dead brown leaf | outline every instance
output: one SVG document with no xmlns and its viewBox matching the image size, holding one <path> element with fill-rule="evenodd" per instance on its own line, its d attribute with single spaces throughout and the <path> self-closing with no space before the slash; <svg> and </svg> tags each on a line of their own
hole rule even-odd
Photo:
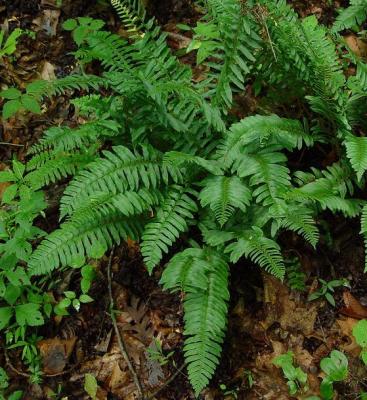
<svg viewBox="0 0 367 400">
<path fill-rule="evenodd" d="M 56 337 L 56 338 L 47 339 L 39 341 L 37 345 L 40 351 L 41 357 L 42 357 L 43 369 L 44 373 L 52 375 L 57 374 L 63 371 L 72 352 L 74 348 L 77 338 L 73 337 L 69 339 L 60 339 Z"/>
<path fill-rule="evenodd" d="M 294 332 L 302 332 L 305 337 L 313 333 L 317 312 L 318 304 L 302 303 L 291 298 L 291 294 L 288 288 L 279 280 L 269 275 L 264 275 L 264 300 L 266 307 L 266 319 L 260 322 L 265 329 L 267 329 L 275 322 L 279 322 L 283 330 Z"/>
<path fill-rule="evenodd" d="M 346 43 L 352 52 L 359 57 L 363 58 L 367 57 L 367 42 L 356 35 L 354 34 L 349 34 L 343 37 Z"/>
<path fill-rule="evenodd" d="M 353 318 L 358 319 L 362 319 L 367 318 L 367 307 L 363 306 L 349 291 L 344 291 L 343 296 L 343 298 L 345 306 L 339 310 L 340 313 Z"/>
</svg>

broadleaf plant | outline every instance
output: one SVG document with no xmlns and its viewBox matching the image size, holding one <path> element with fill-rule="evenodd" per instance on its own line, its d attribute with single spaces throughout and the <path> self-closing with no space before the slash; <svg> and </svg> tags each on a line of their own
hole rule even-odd
<svg viewBox="0 0 367 400">
<path fill-rule="evenodd" d="M 285 265 L 278 237 L 285 230 L 294 232 L 315 248 L 319 238 L 317 218 L 324 209 L 350 217 L 362 216 L 362 232 L 367 242 L 367 207 L 364 201 L 354 197 L 355 188 L 363 188 L 367 166 L 367 147 L 362 133 L 366 128 L 365 109 L 361 106 L 367 95 L 367 65 L 351 53 L 337 33 L 330 35 L 330 29 L 320 24 L 314 16 L 301 19 L 285 0 L 263 0 L 244 3 L 239 0 L 206 0 L 202 2 L 205 14 L 193 29 L 195 36 L 190 51 L 199 50 L 198 62 L 206 65 L 199 80 L 172 52 L 166 42 L 166 36 L 153 19 L 149 19 L 140 0 L 111 0 L 125 28 L 124 37 L 102 29 L 104 21 L 82 18 L 66 21 L 63 27 L 71 32 L 77 46 L 74 55 L 82 66 L 93 61 L 99 63 L 103 72 L 99 75 L 77 73 L 52 81 L 38 81 L 30 83 L 22 93 L 11 87 L 1 95 L 13 104 L 3 107 L 4 117 L 13 115 L 19 105 L 31 111 L 30 97 L 40 105 L 43 98 L 74 92 L 75 112 L 87 121 L 76 128 L 65 125 L 50 127 L 30 150 L 23 176 L 24 185 L 37 193 L 42 188 L 67 177 L 71 178 L 60 201 L 60 227 L 51 233 L 23 260 L 30 282 L 54 270 L 72 266 L 75 260 L 96 256 L 96 245 L 100 246 L 100 254 L 127 239 L 139 241 L 144 261 L 150 274 L 155 273 L 157 266 L 167 264 L 160 280 L 166 290 L 184 292 L 185 330 L 184 352 L 190 381 L 197 396 L 209 382 L 219 362 L 226 329 L 231 265 L 253 263 L 282 280 L 285 274 Z M 317 142 L 331 144 L 337 147 L 338 158 L 321 170 L 311 165 L 304 170 L 297 170 L 289 160 L 293 153 L 310 148 Z M 268 100 L 264 106 L 237 119 L 234 107 L 249 83 Z M 344 74 L 347 63 L 340 63 L 339 48 L 356 64 L 356 75 Z M 294 92 L 302 103 L 303 118 L 296 117 L 291 107 Z M 342 15 L 333 31 L 349 27 L 350 23 Z M 10 203 L 17 194 L 16 189 L 9 189 L 5 199 Z M 271 95 L 273 90 L 280 91 L 276 99 Z M 5 179 L 13 182 L 13 176 L 8 174 Z M 273 112 L 285 109 L 280 116 Z"/>
</svg>

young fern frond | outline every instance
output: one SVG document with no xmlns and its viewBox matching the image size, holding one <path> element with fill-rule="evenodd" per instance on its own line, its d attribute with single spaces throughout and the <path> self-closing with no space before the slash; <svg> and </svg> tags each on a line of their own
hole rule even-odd
<svg viewBox="0 0 367 400">
<path fill-rule="evenodd" d="M 227 303 L 229 299 L 228 284 L 228 276 L 229 272 L 226 260 L 220 255 L 208 247 L 207 249 L 187 249 L 177 255 L 168 263 L 161 280 L 165 289 L 175 291 L 181 289 L 185 292 L 184 306 L 185 316 L 185 328 L 184 333 L 187 337 L 185 341 L 184 352 L 189 378 L 197 396 L 208 383 L 218 365 L 221 352 L 221 346 L 224 339 L 227 316 Z"/>
<path fill-rule="evenodd" d="M 169 167 L 162 164 L 162 155 L 158 152 L 150 147 L 143 147 L 141 155 L 137 151 L 133 152 L 124 146 L 115 146 L 112 151 L 103 151 L 104 157 L 97 160 L 76 176 L 66 189 L 60 205 L 61 216 L 70 215 L 85 198 L 96 192 L 108 192 L 112 194 L 121 193 L 127 190 L 136 190 L 141 187 L 156 188 L 162 183 L 168 184 L 169 180 L 177 183 L 182 180 L 182 175 L 178 168 Z"/>
<path fill-rule="evenodd" d="M 189 195 L 195 195 L 192 190 L 177 186 L 173 186 L 168 192 L 163 202 L 157 210 L 155 218 L 146 225 L 142 237 L 141 250 L 147 270 L 151 273 L 156 265 L 161 261 L 164 253 L 168 253 L 169 249 L 172 245 L 179 237 L 179 235 L 188 230 L 188 222 L 194 220 L 194 214 L 197 210 L 197 206 L 195 202 Z"/>
<path fill-rule="evenodd" d="M 251 192 L 241 179 L 235 176 L 230 177 L 222 176 L 214 176 L 206 179 L 202 184 L 204 187 L 200 193 L 199 198 L 203 207 L 209 206 L 214 213 L 220 225 L 223 226 L 233 214 L 237 208 L 245 212 L 250 203 L 251 197 Z"/>
<path fill-rule="evenodd" d="M 280 251 L 279 245 L 275 241 L 265 237 L 263 231 L 257 227 L 252 227 L 252 229 L 244 232 L 238 239 L 236 242 L 229 244 L 226 248 L 225 252 L 229 254 L 231 262 L 235 263 L 243 256 L 247 257 L 271 274 L 280 279 L 284 279 L 285 270 L 284 261 Z"/>
<path fill-rule="evenodd" d="M 350 0 L 350 5 L 346 9 L 342 10 L 336 19 L 332 28 L 332 32 L 337 32 L 341 31 L 345 29 L 350 29 L 356 26 L 360 26 L 366 21 L 367 17 L 367 0 Z"/>
</svg>

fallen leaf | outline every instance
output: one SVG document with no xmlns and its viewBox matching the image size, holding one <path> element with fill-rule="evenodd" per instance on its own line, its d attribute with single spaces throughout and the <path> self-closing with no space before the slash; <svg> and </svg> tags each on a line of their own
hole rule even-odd
<svg viewBox="0 0 367 400">
<path fill-rule="evenodd" d="M 73 337 L 69 339 L 60 339 L 56 337 L 56 338 L 47 339 L 39 341 L 37 345 L 39 349 L 42 358 L 43 370 L 46 374 L 52 375 L 57 374 L 63 371 L 72 352 L 74 348 L 77 338 Z"/>
<path fill-rule="evenodd" d="M 349 34 L 343 37 L 346 43 L 352 52 L 359 57 L 367 57 L 367 45 L 366 41 L 353 34 Z"/>
<path fill-rule="evenodd" d="M 345 307 L 343 307 L 338 311 L 342 314 L 356 319 L 362 319 L 367 318 L 367 307 L 363 306 L 349 291 L 344 291 L 343 296 Z"/>
<path fill-rule="evenodd" d="M 42 68 L 40 75 L 41 79 L 49 81 L 57 79 L 56 78 L 53 65 L 47 61 L 45 61 Z"/>
</svg>

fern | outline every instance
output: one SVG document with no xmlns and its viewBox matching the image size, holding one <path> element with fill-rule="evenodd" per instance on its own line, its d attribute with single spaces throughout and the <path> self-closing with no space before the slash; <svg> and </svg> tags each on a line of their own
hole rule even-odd
<svg viewBox="0 0 367 400">
<path fill-rule="evenodd" d="M 350 0 L 350 6 L 343 10 L 341 12 L 336 19 L 332 28 L 332 32 L 338 32 L 345 29 L 349 29 L 355 26 L 361 26 L 367 18 L 367 0 Z"/>
<path fill-rule="evenodd" d="M 75 256 L 91 256 L 95 245 L 106 249 L 129 238 L 139 241 L 145 265 L 150 273 L 166 257 L 172 257 L 163 272 L 161 283 L 167 290 L 184 292 L 185 336 L 184 352 L 190 380 L 197 396 L 208 383 L 218 365 L 225 333 L 228 301 L 228 263 L 253 262 L 280 279 L 284 278 L 286 269 L 277 237 L 282 230 L 292 230 L 316 248 L 319 236 L 316 222 L 320 211 L 327 209 L 352 217 L 359 215 L 364 202 L 355 197 L 355 189 L 364 187 L 364 174 L 367 168 L 365 138 L 365 109 L 361 106 L 365 99 L 367 76 L 364 62 L 346 53 L 344 63 L 339 58 L 346 45 L 313 17 L 300 18 L 285 0 L 261 0 L 255 3 L 236 0 L 203 0 L 205 14 L 196 28 L 194 38 L 212 50 L 198 60 L 205 63 L 198 76 L 174 55 L 167 43 L 167 36 L 153 20 L 148 20 L 139 0 L 110 0 L 122 20 L 126 38 L 100 29 L 88 32 L 75 54 L 83 66 L 93 61 L 102 68 L 101 76 L 77 74 L 50 82 L 40 81 L 27 86 L 26 93 L 40 100 L 45 97 L 69 93 L 74 95 L 75 119 L 84 121 L 77 127 L 61 126 L 48 128 L 43 137 L 29 152 L 31 156 L 21 184 L 36 189 L 73 175 L 60 200 L 61 227 L 42 240 L 29 259 L 28 267 L 31 275 L 45 274 L 71 263 Z M 299 151 L 316 143 L 323 140 L 322 150 L 331 146 L 338 161 L 322 170 L 310 167 L 320 162 Z M 243 92 L 249 82 L 255 93 L 256 112 L 264 114 L 248 115 L 248 110 L 235 102 L 237 93 Z M 196 235 L 198 246 L 179 252 L 196 225 L 203 236 Z M 356 75 L 344 74 L 349 57 L 357 65 Z M 364 206 L 361 231 L 367 243 L 367 212 Z M 342 22 L 342 13 L 336 24 L 348 28 L 352 22 Z M 360 23 L 361 16 L 343 20 Z M 299 110 L 303 118 L 288 118 Z M 238 121 L 238 114 L 246 116 Z"/>
<path fill-rule="evenodd" d="M 131 37 L 135 38 L 139 37 L 139 33 L 140 27 L 142 23 L 145 19 L 145 9 L 140 0 L 111 0 L 111 4 L 116 10 L 124 26 L 128 33 Z"/>
<path fill-rule="evenodd" d="M 168 253 L 169 248 L 178 238 L 180 234 L 188 229 L 188 224 L 187 220 L 191 221 L 194 217 L 193 213 L 197 211 L 196 203 L 187 194 L 194 194 L 192 190 L 188 190 L 183 187 L 174 187 L 168 192 L 167 196 L 158 209 L 157 214 L 153 221 L 148 223 L 145 228 L 142 237 L 141 251 L 143 255 L 145 264 L 150 274 L 153 269 L 161 260 L 164 253 Z"/>
<path fill-rule="evenodd" d="M 280 279 L 283 279 L 285 274 L 285 268 L 283 259 L 278 245 L 275 241 L 265 237 L 263 232 L 259 227 L 254 227 L 250 230 L 246 231 L 239 237 L 237 241 L 228 245 L 225 250 L 230 256 L 230 261 L 235 263 L 244 255 L 262 267 L 267 271 Z"/>
<path fill-rule="evenodd" d="M 251 154 L 241 154 L 240 158 L 236 160 L 232 168 L 232 172 L 237 172 L 238 176 L 242 178 L 249 177 L 249 185 L 254 188 L 252 193 L 257 203 L 261 203 L 265 206 L 270 205 L 275 202 L 285 194 L 290 188 L 290 170 L 284 165 L 286 161 L 286 156 L 282 153 L 275 151 L 270 147 L 265 149 Z"/>
<path fill-rule="evenodd" d="M 272 229 L 274 235 L 281 228 L 288 229 L 301 235 L 315 248 L 319 238 L 319 233 L 312 215 L 314 211 L 304 206 L 287 204 L 283 201 L 271 207 L 270 212 L 274 219 Z"/>
<path fill-rule="evenodd" d="M 116 209 L 107 207 L 96 210 L 85 210 L 81 213 L 77 214 L 72 220 L 61 225 L 61 228 L 53 232 L 39 245 L 30 258 L 28 264 L 30 274 L 37 275 L 48 273 L 60 266 L 69 266 L 76 255 L 85 256 L 91 256 L 94 246 L 104 246 L 106 250 L 115 243 L 119 243 L 121 239 L 137 239 L 141 230 L 141 226 L 137 220 L 129 221 Z"/>
<path fill-rule="evenodd" d="M 175 182 L 180 182 L 182 179 L 182 175 L 179 170 L 162 164 L 162 155 L 158 152 L 148 147 L 143 147 L 141 156 L 138 152 L 134 153 L 127 148 L 122 146 L 116 146 L 113 152 L 107 151 L 102 152 L 106 158 L 101 158 L 93 163 L 70 183 L 64 193 L 60 207 L 61 217 L 72 213 L 83 199 L 97 191 L 104 192 L 119 193 L 129 189 L 135 190 L 142 186 L 155 188 L 162 182 L 167 184 L 170 178 Z"/>
<path fill-rule="evenodd" d="M 223 226 L 233 214 L 236 208 L 238 208 L 245 212 L 247 207 L 250 203 L 251 196 L 251 192 L 247 186 L 241 181 L 241 179 L 235 176 L 231 177 L 219 176 L 207 178 L 203 183 L 204 188 L 200 193 L 199 198 L 203 207 L 209 205 L 213 211 L 220 225 Z"/>
<path fill-rule="evenodd" d="M 347 155 L 350 160 L 351 164 L 357 175 L 358 180 L 360 180 L 367 169 L 367 137 L 360 137 L 348 135 L 345 140 L 345 144 Z"/>
<path fill-rule="evenodd" d="M 187 249 L 173 258 L 167 266 L 161 280 L 165 289 L 176 291 L 180 288 L 186 292 L 184 303 L 185 319 L 185 328 L 184 333 L 187 337 L 185 341 L 184 352 L 190 381 L 197 396 L 208 383 L 218 364 L 225 332 L 227 309 L 227 303 L 229 299 L 228 284 L 228 264 L 221 256 L 210 249 Z"/>
<path fill-rule="evenodd" d="M 364 272 L 367 272 L 367 205 L 365 205 L 362 210 L 361 221 L 361 234 L 363 235 L 365 248 L 365 267 Z"/>
</svg>

